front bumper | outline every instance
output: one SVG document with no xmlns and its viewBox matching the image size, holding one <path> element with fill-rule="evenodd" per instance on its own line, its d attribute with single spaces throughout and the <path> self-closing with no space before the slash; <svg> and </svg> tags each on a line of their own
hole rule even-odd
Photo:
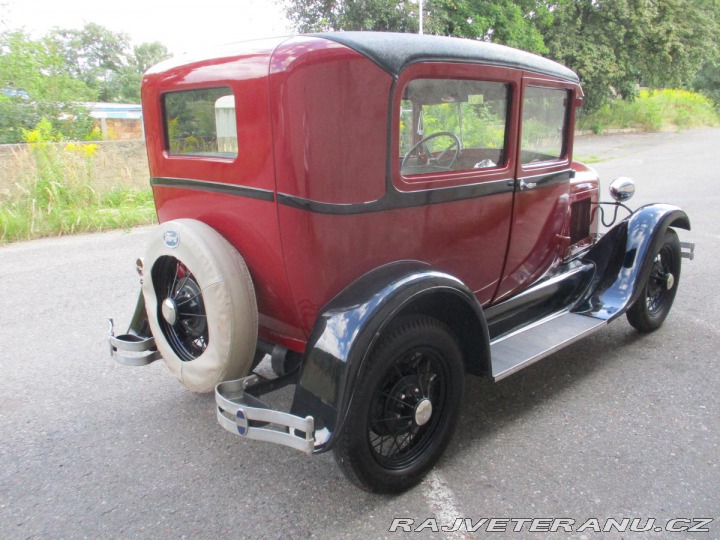
<svg viewBox="0 0 720 540">
<path fill-rule="evenodd" d="M 311 454 L 315 452 L 315 448 L 322 443 L 316 436 L 313 416 L 308 416 L 304 418 L 272 409 L 267 403 L 250 393 L 267 393 L 288 384 L 286 376 L 275 379 L 265 379 L 255 374 L 252 374 L 243 378 L 218 384 L 216 388 L 217 419 L 221 426 L 228 431 L 244 438 L 266 441 L 290 447 Z"/>
<path fill-rule="evenodd" d="M 694 260 L 695 243 L 687 242 L 680 242 L 681 252 L 681 257 L 686 258 L 690 260 Z"/>
</svg>

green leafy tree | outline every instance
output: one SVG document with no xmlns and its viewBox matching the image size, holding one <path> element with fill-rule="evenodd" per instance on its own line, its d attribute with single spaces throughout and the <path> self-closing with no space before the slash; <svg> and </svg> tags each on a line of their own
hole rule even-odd
<svg viewBox="0 0 720 540">
<path fill-rule="evenodd" d="M 556 0 L 545 2 L 534 0 L 494 0 L 425 0 L 425 33 L 457 36 L 500 43 L 550 56 L 577 71 L 588 96 L 585 110 L 593 110 L 614 96 L 632 98 L 640 85 L 654 87 L 689 87 L 703 64 L 713 66 L 707 60 L 717 56 L 720 27 L 720 0 Z M 284 0 L 287 15 L 299 32 L 337 30 L 369 30 L 414 32 L 418 30 L 418 3 L 414 1 L 370 0 Z M 699 84 L 707 84 L 713 70 L 709 66 Z"/>
<path fill-rule="evenodd" d="M 545 3 L 532 0 L 519 1 L 499 0 L 492 2 L 480 0 L 429 0 L 426 5 L 425 33 L 462 37 L 495 42 L 538 53 L 548 52 L 543 37 L 538 29 L 538 25 L 552 20 L 552 14 Z"/>
<path fill-rule="evenodd" d="M 537 52 L 546 52 L 542 36 L 536 27 L 537 23 L 552 18 L 551 13 L 546 4 L 535 0 L 485 2 L 481 0 L 427 0 L 424 4 L 424 32 L 429 34 L 449 35 L 493 41 Z M 310 32 L 340 30 L 360 30 L 410 32 L 417 32 L 419 28 L 419 4 L 415 1 L 373 0 L 287 0 L 285 4 L 285 11 L 291 22 L 299 32 Z"/>
<path fill-rule="evenodd" d="M 117 33 L 94 23 L 88 23 L 81 29 L 55 29 L 48 37 L 49 46 L 64 60 L 63 64 L 65 73 L 84 82 L 89 87 L 97 90 L 99 100 L 107 102 L 140 102 L 140 85 L 143 72 L 156 63 L 170 57 L 167 48 L 159 42 L 143 43 L 131 49 L 129 37 L 123 33 Z"/>
<path fill-rule="evenodd" d="M 142 74 L 154 65 L 173 56 L 169 52 L 166 46 L 159 42 L 155 41 L 150 43 L 143 43 L 134 47 L 134 66 L 138 73 Z"/>
<path fill-rule="evenodd" d="M 0 33 L 0 87 L 8 94 L 22 94 L 39 101 L 82 101 L 96 98 L 96 92 L 83 82 L 76 79 L 67 73 L 63 60 L 48 44 L 46 40 L 33 40 L 24 31 L 17 30 Z"/>
<path fill-rule="evenodd" d="M 697 75 L 694 82 L 694 88 L 714 100 L 716 107 L 720 108 L 720 57 L 718 59 L 707 61 Z"/>
<path fill-rule="evenodd" d="M 139 103 L 142 74 L 148 67 L 170 56 L 165 46 L 158 42 L 140 44 L 130 51 L 127 36 L 116 34 L 98 25 L 88 24 L 81 30 L 68 30 L 56 29 L 43 39 L 32 39 L 22 30 L 0 32 L 0 142 L 21 142 L 25 131 L 33 129 L 43 118 L 50 122 L 64 139 L 82 139 L 88 137 L 92 128 L 92 120 L 82 103 L 92 101 L 131 102 Z"/>
<path fill-rule="evenodd" d="M 108 93 L 111 101 L 120 102 L 139 103 L 141 83 L 143 74 L 147 69 L 171 56 L 166 47 L 157 41 L 150 43 L 143 43 L 133 48 L 133 54 L 129 59 L 129 63 L 118 68 L 112 72 L 107 82 Z"/>
<path fill-rule="evenodd" d="M 576 70 L 580 76 L 588 97 L 586 108 L 591 111 L 616 95 L 632 99 L 638 86 L 662 87 L 667 86 L 688 87 L 707 55 L 714 55 L 718 47 L 714 35 L 717 31 L 718 2 L 714 0 L 614 0 L 603 2 L 592 0 L 560 0 L 552 6 L 553 17 L 550 23 L 540 24 L 550 56 Z"/>
<path fill-rule="evenodd" d="M 56 29 L 49 34 L 48 39 L 52 48 L 64 59 L 64 64 L 67 74 L 85 82 L 89 87 L 97 90 L 100 101 L 113 101 L 113 77 L 125 66 L 129 65 L 131 60 L 130 53 L 129 37 L 125 34 L 113 32 L 106 28 L 94 23 L 88 23 L 81 30 L 71 29 Z"/>
<path fill-rule="evenodd" d="M 48 118 L 66 138 L 82 138 L 91 129 L 88 111 L 77 102 L 95 100 L 97 93 L 83 82 L 73 78 L 65 71 L 62 57 L 56 54 L 45 40 L 33 40 L 25 32 L 16 30 L 0 33 L 0 143 L 22 142 L 24 131 L 33 129 L 42 118 Z"/>
</svg>

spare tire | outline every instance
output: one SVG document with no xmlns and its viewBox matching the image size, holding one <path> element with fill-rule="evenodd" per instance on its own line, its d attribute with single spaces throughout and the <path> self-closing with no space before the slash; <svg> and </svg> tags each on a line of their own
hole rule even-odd
<svg viewBox="0 0 720 540">
<path fill-rule="evenodd" d="M 235 248 L 219 233 L 207 224 L 191 219 L 179 219 L 161 224 L 148 244 L 144 265 L 142 289 L 146 305 L 148 320 L 157 347 L 172 374 L 188 389 L 195 392 L 211 392 L 219 382 L 244 376 L 250 370 L 257 344 L 258 316 L 254 287 L 246 264 Z"/>
</svg>

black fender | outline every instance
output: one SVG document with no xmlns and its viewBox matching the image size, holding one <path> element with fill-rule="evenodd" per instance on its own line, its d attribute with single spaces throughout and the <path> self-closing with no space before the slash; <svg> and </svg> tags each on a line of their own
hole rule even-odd
<svg viewBox="0 0 720 540">
<path fill-rule="evenodd" d="M 458 335 L 468 370 L 474 373 L 484 371 L 489 363 L 489 335 L 483 311 L 472 291 L 460 280 L 419 261 L 401 261 L 383 266 L 364 275 L 341 292 L 323 308 L 311 334 L 303 359 L 290 413 L 300 417 L 313 416 L 316 423 L 316 437 L 324 441 L 314 450 L 320 453 L 331 448 L 335 434 L 341 430 L 354 393 L 355 386 L 370 353 L 385 328 L 395 317 L 412 310 L 430 314 L 448 322 L 447 316 L 451 312 L 457 317 L 450 326 Z"/>
<path fill-rule="evenodd" d="M 675 227 L 690 230 L 690 222 L 686 213 L 678 207 L 665 204 L 651 204 L 638 209 L 631 215 L 608 231 L 582 259 L 587 262 L 592 262 L 596 267 L 595 277 L 586 297 L 572 310 L 610 321 L 620 316 L 633 304 L 640 294 L 640 287 L 648 278 L 653 262 L 653 255 L 659 249 L 668 228 Z"/>
</svg>

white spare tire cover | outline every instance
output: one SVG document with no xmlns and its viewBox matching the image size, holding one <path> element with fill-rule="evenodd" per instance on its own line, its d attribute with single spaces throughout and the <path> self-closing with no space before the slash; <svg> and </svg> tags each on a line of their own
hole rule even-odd
<svg viewBox="0 0 720 540">
<path fill-rule="evenodd" d="M 146 305 L 149 324 L 157 347 L 172 374 L 188 389 L 195 392 L 211 392 L 219 382 L 245 376 L 250 369 L 257 344 L 258 314 L 253 284 L 244 260 L 234 247 L 214 229 L 206 224 L 193 219 L 179 219 L 162 224 L 150 240 L 145 257 L 142 289 Z M 204 304 L 207 336 L 207 343 L 203 343 L 204 349 L 193 359 L 183 359 L 168 340 L 163 328 L 168 329 L 167 317 L 162 313 L 162 305 L 168 295 L 167 291 L 160 291 L 154 282 L 154 267 L 162 257 L 172 257 L 184 265 L 193 276 Z"/>
</svg>

